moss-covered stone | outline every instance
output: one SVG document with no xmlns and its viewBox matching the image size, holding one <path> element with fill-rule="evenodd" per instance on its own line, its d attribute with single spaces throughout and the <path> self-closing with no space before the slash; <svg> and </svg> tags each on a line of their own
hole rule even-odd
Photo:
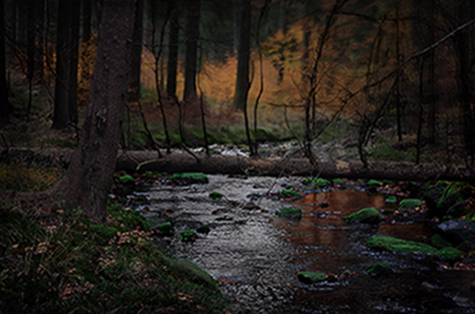
<svg viewBox="0 0 475 314">
<path fill-rule="evenodd" d="M 119 179 L 120 183 L 125 184 L 133 184 L 135 183 L 135 179 L 130 175 L 126 174 L 127 175 L 123 175 L 119 177 Z"/>
<path fill-rule="evenodd" d="M 171 267 L 176 271 L 180 272 L 182 276 L 193 282 L 197 284 L 206 286 L 212 288 L 217 288 L 217 284 L 213 278 L 204 270 L 197 265 L 188 260 L 182 259 L 175 260 L 171 259 L 169 262 Z"/>
<path fill-rule="evenodd" d="M 382 182 L 378 180 L 377 180 L 372 179 L 368 181 L 367 184 L 369 186 L 382 186 Z"/>
<path fill-rule="evenodd" d="M 313 180 L 313 184 L 314 183 L 316 187 L 324 187 L 329 185 L 330 183 L 330 181 L 326 179 L 321 178 L 317 178 Z"/>
<path fill-rule="evenodd" d="M 369 238 L 367 242 L 367 246 L 371 248 L 376 248 L 385 249 L 391 251 L 408 252 L 436 253 L 437 249 L 429 245 L 420 242 L 408 241 L 401 239 L 391 237 L 379 236 L 374 236 Z"/>
<path fill-rule="evenodd" d="M 197 227 L 197 232 L 200 233 L 206 234 L 210 232 L 210 227 L 208 226 L 202 226 L 198 228 Z"/>
<path fill-rule="evenodd" d="M 339 184 L 343 184 L 343 183 L 342 179 L 338 178 L 331 180 L 334 182 L 332 183 Z"/>
<path fill-rule="evenodd" d="M 221 199 L 224 195 L 218 192 L 213 192 L 209 194 L 209 197 L 214 200 Z"/>
<path fill-rule="evenodd" d="M 397 201 L 397 197 L 393 195 L 389 196 L 385 199 L 385 202 L 390 203 L 396 203 Z"/>
<path fill-rule="evenodd" d="M 358 222 L 363 223 L 378 224 L 380 220 L 380 216 L 379 211 L 372 207 L 368 208 L 361 209 L 361 210 L 346 217 L 342 218 L 349 223 Z"/>
<path fill-rule="evenodd" d="M 403 199 L 405 200 L 401 200 L 399 204 L 400 207 L 410 209 L 410 208 L 414 208 L 422 206 L 422 201 L 418 199 Z"/>
<path fill-rule="evenodd" d="M 300 218 L 303 214 L 300 208 L 296 207 L 286 207 L 276 211 L 276 215 L 280 217 L 296 218 Z"/>
<path fill-rule="evenodd" d="M 180 242 L 190 242 L 195 240 L 196 239 L 196 235 L 194 231 L 192 230 L 185 230 L 181 232 Z"/>
<path fill-rule="evenodd" d="M 437 234 L 431 237 L 431 244 L 436 247 L 441 248 L 448 247 L 452 245 L 449 241 L 442 236 L 438 234 Z"/>
<path fill-rule="evenodd" d="M 286 189 L 279 191 L 278 194 L 285 197 L 299 197 L 301 196 L 300 193 L 294 190 Z"/>
<path fill-rule="evenodd" d="M 162 223 L 159 227 L 159 231 L 160 235 L 165 236 L 169 236 L 173 234 L 174 229 L 172 224 L 170 223 L 172 222 L 164 222 L 166 223 Z"/>
<path fill-rule="evenodd" d="M 202 184 L 207 183 L 209 182 L 207 177 L 202 173 L 176 173 L 178 174 L 173 174 L 169 179 L 173 184 L 182 185 L 197 184 L 195 183 Z"/>
<path fill-rule="evenodd" d="M 371 265 L 366 268 L 366 273 L 371 276 L 375 277 L 391 273 L 392 271 L 391 269 L 386 263 L 382 262 L 383 263 L 378 263 Z"/>
<path fill-rule="evenodd" d="M 325 274 L 314 272 L 298 272 L 298 274 L 297 275 L 299 280 L 304 283 L 310 284 L 319 282 L 326 281 L 327 277 Z"/>
<path fill-rule="evenodd" d="M 462 255 L 462 252 L 459 250 L 455 248 L 451 247 L 445 247 L 436 252 L 435 253 L 434 255 L 439 258 L 446 261 L 455 261 L 460 259 Z"/>
</svg>

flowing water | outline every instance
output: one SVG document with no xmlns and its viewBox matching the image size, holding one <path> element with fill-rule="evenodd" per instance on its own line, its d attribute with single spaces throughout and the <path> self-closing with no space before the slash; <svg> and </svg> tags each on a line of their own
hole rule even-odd
<svg viewBox="0 0 475 314">
<path fill-rule="evenodd" d="M 283 178 L 255 177 L 243 179 L 210 174 L 208 184 L 186 186 L 182 187 L 163 185 L 152 188 L 149 193 L 150 202 L 149 211 L 145 213 L 152 225 L 168 221 L 173 222 L 176 236 L 185 229 L 195 229 L 207 225 L 212 230 L 206 234 L 198 234 L 196 241 L 189 243 L 178 242 L 179 236 L 156 238 L 154 244 L 169 256 L 189 259 L 208 271 L 220 284 L 220 290 L 235 304 L 235 308 L 243 313 L 475 313 L 475 293 L 469 286 L 475 279 L 474 272 L 455 270 L 445 270 L 430 256 L 423 254 L 409 254 L 375 251 L 367 248 L 365 244 L 368 238 L 373 235 L 391 236 L 411 240 L 417 235 L 431 236 L 433 232 L 422 217 L 414 216 L 402 221 L 389 220 L 376 226 L 361 224 L 347 224 L 342 217 L 365 207 L 374 207 L 379 210 L 389 206 L 381 195 L 365 193 L 356 183 L 348 182 L 343 188 L 330 191 L 315 191 L 292 203 L 273 197 L 258 197 L 264 195 L 271 195 L 289 183 L 298 184 L 300 178 Z M 299 282 L 296 274 L 300 271 L 320 272 L 340 279 L 312 285 Z M 367 275 L 365 270 L 368 265 L 385 261 L 394 271 L 391 275 L 374 278 Z M 299 206 L 306 215 L 299 220 L 282 219 L 275 216 L 275 210 L 291 206 Z M 220 200 L 213 200 L 208 196 L 212 191 L 221 193 L 226 197 Z M 346 269 L 352 274 L 347 277 L 339 277 Z M 323 201 L 328 207 L 319 206 Z"/>
</svg>

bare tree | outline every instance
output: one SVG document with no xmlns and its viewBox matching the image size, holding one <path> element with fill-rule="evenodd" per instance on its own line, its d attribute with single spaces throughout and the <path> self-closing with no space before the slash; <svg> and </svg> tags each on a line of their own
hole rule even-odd
<svg viewBox="0 0 475 314">
<path fill-rule="evenodd" d="M 106 219 L 107 196 L 112 184 L 112 177 L 115 167 L 118 150 L 129 79 L 131 47 L 133 32 L 135 5 L 135 0 L 105 0 L 99 36 L 98 48 L 93 80 L 90 93 L 90 97 L 79 143 L 72 157 L 70 165 L 66 174 L 60 182 L 54 186 L 50 192 L 57 194 L 64 200 L 66 209 L 82 208 L 87 216 L 96 222 L 103 223 Z"/>
</svg>

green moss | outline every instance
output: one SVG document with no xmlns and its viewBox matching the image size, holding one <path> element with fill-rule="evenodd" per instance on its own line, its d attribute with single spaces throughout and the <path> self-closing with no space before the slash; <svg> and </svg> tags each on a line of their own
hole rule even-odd
<svg viewBox="0 0 475 314">
<path fill-rule="evenodd" d="M 166 223 L 162 223 L 159 227 L 159 231 L 160 235 L 165 236 L 169 236 L 173 234 L 174 230 L 173 226 L 171 222 L 164 222 Z"/>
<path fill-rule="evenodd" d="M 303 214 L 300 208 L 294 207 L 286 207 L 288 208 L 283 208 L 280 210 L 276 211 L 276 215 L 280 217 L 301 217 Z"/>
<path fill-rule="evenodd" d="M 135 179 L 130 175 L 126 174 L 127 175 L 123 175 L 119 177 L 119 181 L 123 184 L 131 184 L 135 183 Z"/>
<path fill-rule="evenodd" d="M 367 267 L 366 272 L 369 275 L 374 276 L 378 276 L 385 273 L 391 272 L 391 268 L 385 263 L 384 262 L 382 263 L 378 263 L 371 265 Z"/>
<path fill-rule="evenodd" d="M 369 208 L 365 208 L 344 218 L 343 219 L 350 223 L 354 222 L 369 223 L 374 224 L 379 223 L 380 219 L 380 215 L 378 211 L 375 208 L 371 207 Z"/>
<path fill-rule="evenodd" d="M 397 197 L 393 195 L 389 196 L 385 199 L 385 202 L 390 203 L 396 203 L 397 201 Z"/>
<path fill-rule="evenodd" d="M 214 279 L 205 271 L 197 265 L 187 260 L 182 259 L 174 260 L 172 258 L 169 262 L 171 268 L 179 272 L 178 276 L 184 277 L 193 282 L 197 284 L 206 286 L 210 288 L 217 289 L 217 285 Z"/>
<path fill-rule="evenodd" d="M 460 259 L 462 256 L 462 252 L 459 250 L 455 248 L 451 247 L 445 247 L 436 252 L 435 253 L 434 255 L 443 260 L 450 260 L 454 261 Z"/>
<path fill-rule="evenodd" d="M 314 183 L 316 187 L 324 187 L 329 185 L 330 183 L 330 181 L 326 179 L 321 178 L 317 178 L 313 180 L 313 184 Z"/>
<path fill-rule="evenodd" d="M 192 230 L 185 230 L 181 232 L 180 242 L 190 242 L 195 240 L 196 239 L 196 235 L 194 231 Z"/>
<path fill-rule="evenodd" d="M 96 238 L 97 243 L 101 245 L 105 245 L 116 236 L 119 231 L 117 228 L 106 226 L 108 225 L 99 225 L 91 224 L 88 229 L 88 231 L 98 236 Z"/>
<path fill-rule="evenodd" d="M 209 197 L 214 200 L 219 199 L 221 199 L 224 195 L 218 192 L 213 192 L 209 194 Z"/>
<path fill-rule="evenodd" d="M 368 181 L 367 184 L 367 185 L 372 186 L 382 186 L 382 182 L 377 180 L 372 179 Z"/>
<path fill-rule="evenodd" d="M 435 253 L 438 250 L 429 245 L 420 242 L 408 241 L 401 239 L 391 237 L 379 236 L 374 236 L 369 238 L 367 242 L 367 246 L 371 248 L 380 248 L 385 249 L 390 251 L 407 252 Z"/>
<path fill-rule="evenodd" d="M 298 272 L 298 274 L 297 275 L 299 280 L 305 283 L 312 284 L 310 283 L 315 283 L 325 281 L 327 278 L 325 274 L 314 272 Z"/>
<path fill-rule="evenodd" d="M 209 182 L 206 176 L 202 173 L 177 173 L 179 174 L 174 174 L 169 178 L 173 183 L 178 184 L 186 184 L 203 183 L 207 183 Z"/>
<path fill-rule="evenodd" d="M 334 183 L 339 184 L 343 184 L 343 183 L 342 179 L 338 178 L 332 180 L 333 182 Z"/>
<path fill-rule="evenodd" d="M 293 190 L 287 189 L 285 189 L 280 191 L 279 190 L 278 194 L 285 197 L 299 197 L 301 196 L 299 192 Z"/>
<path fill-rule="evenodd" d="M 403 199 L 405 200 L 401 200 L 399 204 L 400 207 L 410 209 L 410 208 L 414 208 L 422 206 L 422 201 L 418 199 Z"/>
<path fill-rule="evenodd" d="M 437 234 L 431 237 L 431 244 L 435 246 L 440 248 L 447 247 L 451 246 L 451 243 L 442 236 L 438 234 Z"/>
</svg>

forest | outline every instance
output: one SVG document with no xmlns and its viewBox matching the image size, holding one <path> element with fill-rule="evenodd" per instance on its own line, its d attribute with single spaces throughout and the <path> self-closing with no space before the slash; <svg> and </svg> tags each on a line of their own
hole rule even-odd
<svg viewBox="0 0 475 314">
<path fill-rule="evenodd" d="M 62 309 L 83 312 L 89 303 L 100 302 L 133 314 L 138 307 L 161 313 L 207 312 L 228 313 L 229 305 L 216 288 L 216 283 L 191 262 L 174 262 L 147 242 L 155 226 L 135 212 L 126 211 L 110 195 L 119 186 L 147 186 L 160 181 L 178 185 L 206 180 L 175 176 L 170 173 L 195 173 L 285 177 L 292 175 L 329 178 L 427 181 L 448 180 L 469 182 L 457 186 L 457 192 L 470 191 L 445 209 L 447 214 L 460 205 L 473 217 L 475 170 L 475 9 L 470 0 L 227 0 L 0 0 L 0 211 L 5 222 L 0 240 L 0 288 L 8 297 L 0 298 L 0 308 L 11 309 L 18 300 L 28 312 Z M 25 297 L 19 286 L 48 290 L 35 301 Z M 36 272 L 21 271 L 11 262 L 22 254 L 26 265 L 38 267 Z M 101 267 L 75 272 L 74 263 L 93 264 L 99 260 Z M 160 291 L 160 296 L 144 307 L 141 294 Z M 130 271 L 130 253 L 120 250 L 125 240 L 130 243 L 135 267 Z M 125 303 L 115 293 L 127 286 L 129 297 Z M 94 249 L 86 248 L 79 239 L 82 231 Z M 158 282 L 148 281 L 151 274 L 161 278 Z M 55 262 L 64 258 L 66 262 L 61 267 Z M 61 251 L 56 241 L 66 244 Z M 100 251 L 106 246 L 112 255 Z"/>
</svg>

